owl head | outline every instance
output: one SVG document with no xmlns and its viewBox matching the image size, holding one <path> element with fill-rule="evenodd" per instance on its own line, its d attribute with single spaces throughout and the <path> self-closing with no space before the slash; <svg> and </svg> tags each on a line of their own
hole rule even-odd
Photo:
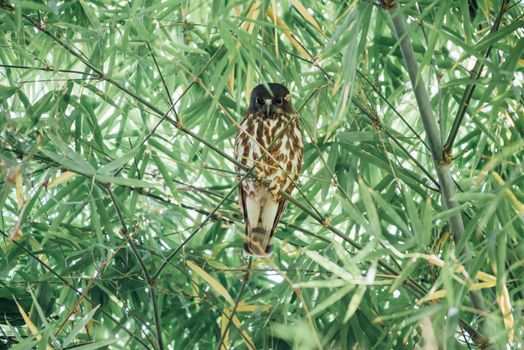
<svg viewBox="0 0 524 350">
<path fill-rule="evenodd" d="M 279 114 L 285 114 L 294 112 L 291 102 L 291 96 L 289 90 L 283 85 L 276 83 L 269 83 L 267 84 L 260 84 L 253 89 L 251 93 L 249 111 L 251 113 L 259 113 L 267 118 L 270 118 Z"/>
</svg>

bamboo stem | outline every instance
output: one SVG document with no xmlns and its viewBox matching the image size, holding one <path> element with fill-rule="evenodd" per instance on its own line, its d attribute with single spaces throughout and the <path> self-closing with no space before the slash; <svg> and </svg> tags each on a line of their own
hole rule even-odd
<svg viewBox="0 0 524 350">
<path fill-rule="evenodd" d="M 418 65 L 410 38 L 408 34 L 404 18 L 397 4 L 388 2 L 387 6 L 382 6 L 390 12 L 393 27 L 398 40 L 401 52 L 404 59 L 404 64 L 408 72 L 413 88 L 425 131 L 431 155 L 436 171 L 440 186 L 440 190 L 443 202 L 446 209 L 454 209 L 458 207 L 458 203 L 452 199 L 456 191 L 456 188 L 450 172 L 450 164 L 444 162 L 441 142 L 437 124 L 434 117 L 429 97 L 427 93 L 423 77 L 418 73 L 419 69 Z M 464 234 L 464 225 L 461 212 L 459 211 L 449 217 L 448 222 L 455 241 L 457 243 Z M 477 291 L 469 291 L 470 299 L 474 307 L 481 311 L 486 309 L 481 293 Z M 466 245 L 460 252 L 462 256 L 469 256 L 469 251 Z"/>
</svg>

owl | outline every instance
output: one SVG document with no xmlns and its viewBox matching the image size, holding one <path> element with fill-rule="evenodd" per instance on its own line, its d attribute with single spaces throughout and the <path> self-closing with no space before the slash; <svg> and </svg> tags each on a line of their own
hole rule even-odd
<svg viewBox="0 0 524 350">
<path fill-rule="evenodd" d="M 275 83 L 257 85 L 251 92 L 248 112 L 241 122 L 235 139 L 234 152 L 235 159 L 240 163 L 250 168 L 254 166 L 253 172 L 257 179 L 245 177 L 238 186 L 238 200 L 243 214 L 245 229 L 245 233 L 243 249 L 246 254 L 258 256 L 270 256 L 273 248 L 272 239 L 286 205 L 286 199 L 281 195 L 280 190 L 290 195 L 301 172 L 303 153 L 303 142 L 298 113 L 293 109 L 290 92 L 285 86 Z M 237 167 L 237 174 L 243 174 L 242 170 Z M 267 179 L 268 186 L 262 184 Z"/>
</svg>

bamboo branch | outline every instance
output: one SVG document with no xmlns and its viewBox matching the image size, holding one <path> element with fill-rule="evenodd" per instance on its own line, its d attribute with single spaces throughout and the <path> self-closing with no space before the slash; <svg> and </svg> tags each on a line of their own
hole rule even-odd
<svg viewBox="0 0 524 350">
<path fill-rule="evenodd" d="M 400 142 L 382 123 L 378 117 L 377 113 L 374 110 L 372 115 L 365 107 L 357 98 L 353 97 L 352 102 L 356 105 L 358 109 L 368 117 L 372 123 L 377 124 L 378 127 L 397 145 L 426 176 L 435 186 L 436 188 L 431 188 L 429 189 L 439 191 L 439 184 L 437 181 L 429 172 Z M 403 168 L 402 166 L 399 167 Z"/>
<path fill-rule="evenodd" d="M 229 319 L 228 320 L 225 328 L 221 335 L 221 337 L 216 350 L 221 350 L 223 344 L 229 329 L 231 325 L 237 309 L 242 297 L 248 282 L 250 275 L 249 269 L 251 269 L 252 261 L 252 256 L 250 256 L 249 261 L 244 274 L 243 278 L 243 282 L 240 290 L 232 310 L 230 314 L 225 316 Z"/>
<path fill-rule="evenodd" d="M 28 66 L 18 65 L 0 64 L 0 67 L 4 68 L 15 69 L 36 70 L 52 72 L 69 73 L 79 74 L 83 75 L 96 76 L 95 74 L 83 72 L 75 70 L 61 69 L 57 69 L 50 67 L 34 67 Z"/>
<path fill-rule="evenodd" d="M 446 162 L 451 162 L 452 158 L 451 152 L 461 123 L 464 117 L 476 86 L 476 82 L 481 76 L 484 66 L 481 60 L 477 60 L 472 71 L 471 70 L 470 79 L 475 81 L 467 85 L 460 103 L 458 111 L 447 139 L 443 147 L 443 157 Z M 509 0 L 503 0 L 497 17 L 488 35 L 497 31 L 500 25 L 503 15 L 508 8 Z M 484 56 L 487 60 L 491 51 L 493 45 L 489 45 Z"/>
<path fill-rule="evenodd" d="M 124 219 L 123 214 L 113 193 L 109 187 L 99 184 L 100 187 L 106 190 L 109 195 L 117 213 L 121 225 L 122 235 L 127 238 L 134 255 L 138 262 L 148 285 L 153 309 L 154 318 L 156 333 L 158 348 L 162 350 L 164 349 L 161 331 L 160 313 L 159 313 L 156 295 L 155 282 L 154 278 L 152 278 L 144 262 L 139 253 L 132 236 L 130 236 Z"/>
<path fill-rule="evenodd" d="M 391 109 L 402 121 L 415 136 L 425 147 L 425 148 L 429 150 L 428 146 L 421 136 L 413 127 L 398 111 L 392 104 L 380 91 L 360 70 L 357 70 L 357 74 L 359 75 L 360 79 L 365 81 L 375 92 Z M 353 101 L 357 98 L 353 97 Z"/>
<path fill-rule="evenodd" d="M 399 43 L 405 66 L 412 84 L 421 117 L 430 149 L 431 155 L 436 171 L 440 186 L 440 190 L 443 202 L 446 209 L 454 209 L 458 208 L 458 203 L 452 199 L 455 193 L 455 185 L 451 176 L 450 170 L 450 166 L 444 162 L 442 149 L 438 127 L 435 121 L 431 105 L 422 76 L 417 74 L 419 70 L 412 44 L 408 34 L 404 18 L 396 2 L 383 0 L 382 1 L 383 8 L 387 9 L 390 14 L 394 30 Z M 449 217 L 448 222 L 455 241 L 457 243 L 464 234 L 464 225 L 460 210 Z M 481 293 L 477 291 L 469 291 L 470 299 L 475 308 L 482 311 L 486 309 Z M 469 252 L 466 245 L 461 252 L 461 256 L 468 256 Z"/>
</svg>

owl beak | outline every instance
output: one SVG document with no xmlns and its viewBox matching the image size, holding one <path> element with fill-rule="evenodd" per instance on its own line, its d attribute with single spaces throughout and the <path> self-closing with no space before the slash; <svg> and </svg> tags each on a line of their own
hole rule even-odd
<svg viewBox="0 0 524 350">
<path fill-rule="evenodd" d="M 269 117 L 270 115 L 271 110 L 272 106 L 272 100 L 270 99 L 266 99 L 265 102 L 265 108 L 266 116 Z"/>
</svg>

